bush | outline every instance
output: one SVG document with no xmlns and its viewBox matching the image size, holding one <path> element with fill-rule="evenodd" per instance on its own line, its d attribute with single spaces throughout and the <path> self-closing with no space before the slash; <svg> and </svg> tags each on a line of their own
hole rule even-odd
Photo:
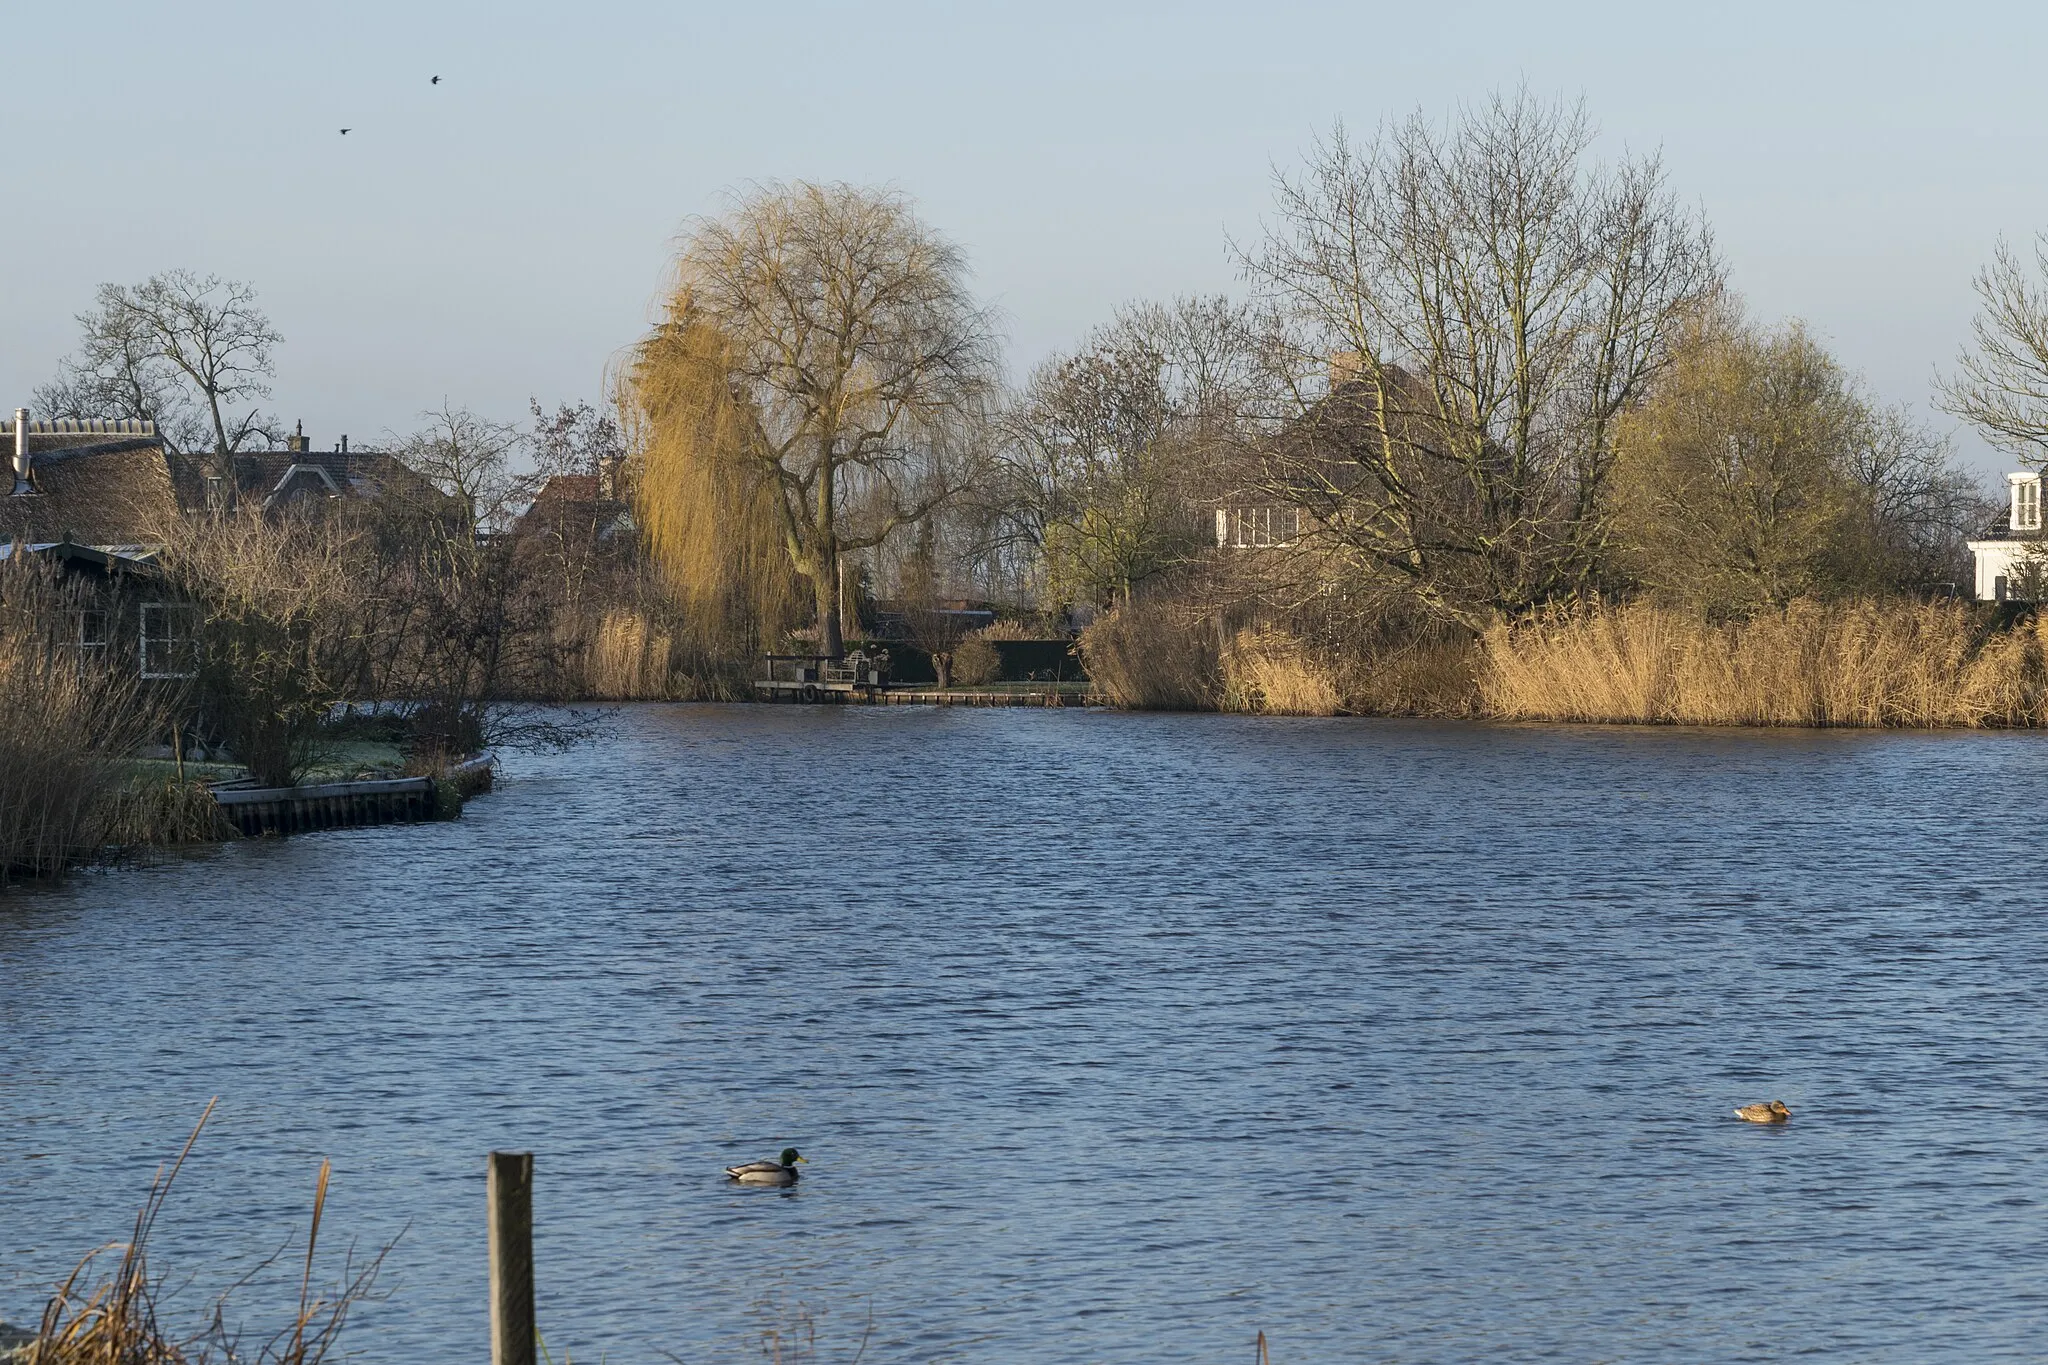
<svg viewBox="0 0 2048 1365">
<path fill-rule="evenodd" d="M 959 685 L 971 687 L 984 685 L 998 679 L 1002 671 L 1002 661 L 998 652 L 982 632 L 965 639 L 954 652 L 951 671 L 952 681 Z"/>
<path fill-rule="evenodd" d="M 1477 643 L 1468 639 L 1423 639 L 1382 647 L 1373 652 L 1339 656 L 1340 688 L 1346 711 L 1362 715 L 1464 718 L 1480 714 Z"/>
</svg>

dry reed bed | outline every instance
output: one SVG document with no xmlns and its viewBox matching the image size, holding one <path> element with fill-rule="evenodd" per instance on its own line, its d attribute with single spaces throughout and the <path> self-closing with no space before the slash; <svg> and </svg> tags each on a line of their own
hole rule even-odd
<svg viewBox="0 0 2048 1365">
<path fill-rule="evenodd" d="M 125 761 L 152 731 L 154 718 L 134 681 L 94 667 L 82 667 L 71 654 L 19 636 L 0 636 L 0 691 L 13 717 L 33 717 L 33 723 L 0 725 L 0 880 L 10 875 L 48 876 L 93 856 L 120 837 L 124 826 L 146 807 L 130 798 Z"/>
<path fill-rule="evenodd" d="M 1224 709 L 1265 714 L 1305 716 L 1337 715 L 1343 706 L 1335 673 L 1297 637 L 1283 630 L 1268 628 L 1240 630 L 1221 653 Z"/>
<path fill-rule="evenodd" d="M 606 612 L 593 639 L 586 684 L 590 697 L 601 700 L 661 700 L 670 696 L 672 636 L 655 628 L 645 617 L 635 612 L 615 610 Z"/>
<path fill-rule="evenodd" d="M 1978 612 L 1965 604 L 1900 602 L 1800 603 L 1741 622 L 1714 624 L 1691 614 L 1644 603 L 1560 613 L 1489 631 L 1483 640 L 1480 688 L 1483 710 L 1495 718 L 1649 724 L 1946 728 L 2037 725 L 2048 721 L 2048 688 L 2044 688 L 2043 646 L 2048 634 L 2039 620 L 2028 620 L 2006 632 L 1989 632 Z"/>
</svg>

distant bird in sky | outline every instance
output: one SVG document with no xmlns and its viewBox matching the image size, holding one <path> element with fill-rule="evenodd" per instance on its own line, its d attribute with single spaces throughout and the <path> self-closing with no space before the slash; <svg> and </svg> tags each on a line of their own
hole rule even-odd
<svg viewBox="0 0 2048 1365">
<path fill-rule="evenodd" d="M 437 75 L 436 75 L 431 78 L 430 84 L 437 85 L 440 83 L 441 78 Z"/>
<path fill-rule="evenodd" d="M 345 127 L 339 130 L 342 135 L 347 135 L 352 129 Z"/>
</svg>

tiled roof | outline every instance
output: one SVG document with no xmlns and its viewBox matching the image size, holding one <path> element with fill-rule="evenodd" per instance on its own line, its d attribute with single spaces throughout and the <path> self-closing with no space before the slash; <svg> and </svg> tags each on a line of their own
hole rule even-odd
<svg viewBox="0 0 2048 1365">
<path fill-rule="evenodd" d="M 593 474 L 558 474 L 548 478 L 534 500 L 535 505 L 545 502 L 594 502 L 600 500 L 601 488 L 599 477 Z"/>
</svg>

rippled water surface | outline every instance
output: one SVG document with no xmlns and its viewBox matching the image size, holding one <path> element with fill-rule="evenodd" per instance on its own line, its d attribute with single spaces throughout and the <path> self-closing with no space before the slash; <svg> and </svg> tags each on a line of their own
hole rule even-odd
<svg viewBox="0 0 2048 1365">
<path fill-rule="evenodd" d="M 817 1359 L 875 1361 L 1246 1360 L 1262 1328 L 1279 1363 L 1368 1359 L 2037 1358 L 2048 1335 L 2048 1023 L 2039 839 L 2045 751 L 2035 737 L 1500 728 L 1027 711 L 681 707 L 628 709 L 605 740 L 567 756 L 519 759 L 460 823 L 271 840 L 0 898 L 0 1314 L 23 1320 L 84 1248 L 121 1234 L 155 1167 L 214 1093 L 220 1114 L 185 1173 L 155 1250 L 191 1310 L 302 1227 L 319 1157 L 335 1161 L 327 1234 L 375 1245 L 404 1230 L 377 1303 L 348 1329 L 364 1360 L 417 1362 L 484 1358 L 483 1153 L 497 1146 L 536 1152 L 540 1322 L 557 1360 L 758 1359 L 764 1331 L 816 1331 Z M 792 1142 L 813 1159 L 795 1192 L 729 1190 L 717 1170 Z M 1780 1096 L 1796 1115 L 1783 1130 L 1737 1123 L 1731 1105 Z M 244 1295 L 252 1320 L 274 1308 L 274 1273 Z"/>
</svg>

